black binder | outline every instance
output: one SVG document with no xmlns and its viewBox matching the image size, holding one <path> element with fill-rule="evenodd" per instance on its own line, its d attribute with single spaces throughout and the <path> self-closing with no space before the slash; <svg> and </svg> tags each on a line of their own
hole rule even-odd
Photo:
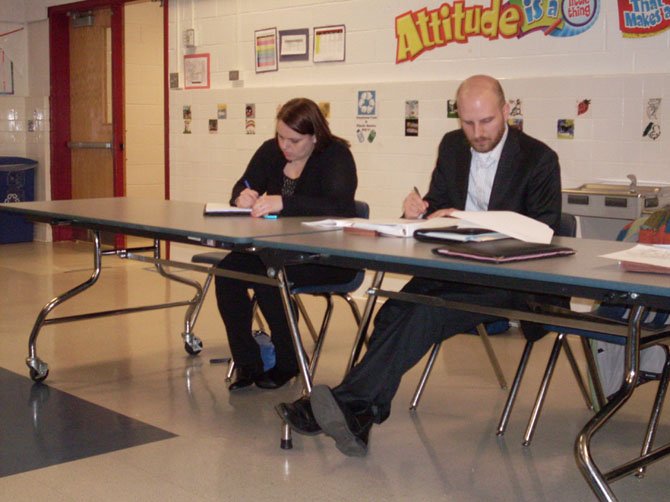
<svg viewBox="0 0 670 502">
<path fill-rule="evenodd" d="M 433 253 L 443 256 L 466 259 L 491 263 L 505 263 L 571 255 L 576 252 L 571 248 L 548 244 L 542 244 L 526 242 L 510 238 L 483 242 L 473 242 L 455 243 L 433 249 Z"/>
</svg>

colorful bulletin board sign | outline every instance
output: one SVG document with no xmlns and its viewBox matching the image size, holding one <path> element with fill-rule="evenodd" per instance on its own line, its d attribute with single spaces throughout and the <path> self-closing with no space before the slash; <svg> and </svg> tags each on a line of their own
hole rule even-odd
<svg viewBox="0 0 670 502">
<path fill-rule="evenodd" d="M 624 38 L 644 37 L 656 35 L 670 28 L 670 0 L 650 0 L 646 1 L 632 0 L 618 0 L 618 5 L 620 29 Z"/>
<path fill-rule="evenodd" d="M 412 61 L 427 51 L 453 44 L 464 44 L 474 37 L 481 37 L 491 40 L 521 38 L 531 33 L 536 33 L 554 37 L 569 37 L 578 35 L 593 27 L 598 17 L 601 0 L 507 0 L 489 0 L 489 6 L 478 5 L 466 6 L 462 0 L 454 0 L 450 2 L 444 2 L 435 9 L 424 8 L 416 11 L 408 11 L 397 16 L 395 20 L 396 52 L 396 64 Z"/>
<path fill-rule="evenodd" d="M 184 75 L 185 89 L 208 89 L 210 86 L 210 54 L 190 54 L 184 56 Z"/>
<path fill-rule="evenodd" d="M 255 69 L 256 73 L 275 71 L 278 69 L 277 47 L 277 27 L 255 31 Z"/>
</svg>

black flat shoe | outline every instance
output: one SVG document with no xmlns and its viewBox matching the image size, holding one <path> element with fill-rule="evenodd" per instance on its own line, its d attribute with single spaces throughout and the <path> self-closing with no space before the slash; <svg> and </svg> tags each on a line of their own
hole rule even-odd
<svg viewBox="0 0 670 502">
<path fill-rule="evenodd" d="M 234 381 L 228 387 L 229 391 L 236 391 L 250 386 L 255 382 L 255 377 L 249 372 L 241 368 L 236 370 L 236 377 Z"/>
<path fill-rule="evenodd" d="M 279 388 L 286 384 L 286 383 L 297 375 L 297 371 L 287 372 L 279 370 L 275 367 L 255 378 L 254 382 L 256 386 L 263 389 L 272 390 Z"/>
<path fill-rule="evenodd" d="M 309 397 L 303 397 L 291 403 L 281 403 L 274 407 L 275 409 L 284 422 L 290 426 L 292 430 L 304 435 L 308 435 L 312 436 L 317 435 L 323 432 L 321 428 L 316 421 L 313 414 Z"/>
</svg>

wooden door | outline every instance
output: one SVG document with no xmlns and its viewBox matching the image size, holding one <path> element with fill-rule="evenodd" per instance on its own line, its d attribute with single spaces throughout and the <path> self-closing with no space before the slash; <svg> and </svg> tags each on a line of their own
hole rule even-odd
<svg viewBox="0 0 670 502">
<path fill-rule="evenodd" d="M 123 0 L 84 0 L 80 2 L 49 7 L 51 99 L 51 193 L 54 200 L 81 198 L 116 197 L 125 195 L 124 141 L 123 54 Z M 53 240 L 81 239 L 87 236 L 68 227 L 53 227 Z M 103 242 L 123 246 L 123 236 L 103 236 Z"/>
<path fill-rule="evenodd" d="M 73 13 L 70 17 L 69 35 L 70 43 L 70 140 L 68 145 L 71 153 L 72 185 L 72 198 L 94 198 L 114 196 L 114 150 L 112 100 L 111 31 L 111 9 L 101 8 L 93 11 Z"/>
</svg>

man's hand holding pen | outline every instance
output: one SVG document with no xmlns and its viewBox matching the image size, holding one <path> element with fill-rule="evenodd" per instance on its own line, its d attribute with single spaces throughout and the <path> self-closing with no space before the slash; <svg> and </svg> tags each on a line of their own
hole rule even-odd
<svg viewBox="0 0 670 502">
<path fill-rule="evenodd" d="M 413 191 L 408 194 L 403 203 L 403 218 L 416 219 L 423 218 L 427 210 L 429 205 L 426 201 L 422 199 L 418 190 L 415 186 Z"/>
</svg>

